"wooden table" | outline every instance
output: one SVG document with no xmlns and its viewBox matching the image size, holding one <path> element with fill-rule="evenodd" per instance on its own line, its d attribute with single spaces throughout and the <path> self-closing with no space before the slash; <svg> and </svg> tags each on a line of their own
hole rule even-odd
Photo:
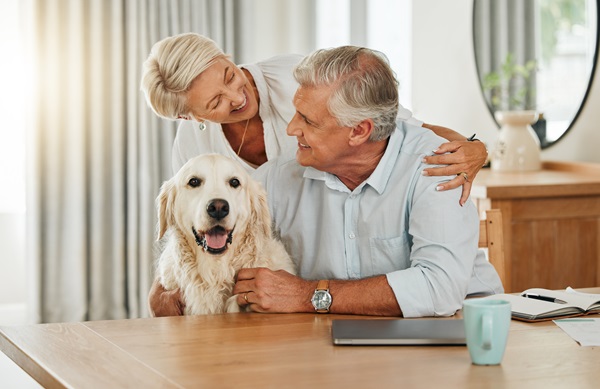
<svg viewBox="0 0 600 389">
<path fill-rule="evenodd" d="M 581 347 L 552 322 L 530 324 L 512 320 L 504 361 L 498 366 L 472 366 L 466 346 L 333 346 L 330 333 L 332 319 L 358 317 L 314 314 L 244 314 L 232 314 L 34 325 L 14 327 L 0 327 L 0 349 L 42 385 L 49 388 L 291 388 L 451 388 L 513 387 L 542 388 L 597 388 L 600 381 L 600 347 Z M 600 294 L 600 287 L 584 290 Z"/>
<path fill-rule="evenodd" d="M 600 284 L 600 165 L 588 163 L 544 162 L 542 171 L 517 173 L 494 172 L 483 168 L 474 181 L 471 195 L 481 214 L 488 209 L 501 209 L 503 218 L 505 252 L 506 292 L 518 292 L 533 287 L 563 290 L 566 286 L 581 287 Z"/>
</svg>

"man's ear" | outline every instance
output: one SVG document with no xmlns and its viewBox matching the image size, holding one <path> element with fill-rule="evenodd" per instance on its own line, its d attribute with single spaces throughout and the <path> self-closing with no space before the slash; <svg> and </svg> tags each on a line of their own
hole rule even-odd
<svg viewBox="0 0 600 389">
<path fill-rule="evenodd" d="M 349 142 L 350 146 L 357 146 L 362 144 L 368 141 L 374 129 L 374 123 L 372 119 L 365 119 L 356 125 L 352 130 L 350 134 Z"/>
</svg>

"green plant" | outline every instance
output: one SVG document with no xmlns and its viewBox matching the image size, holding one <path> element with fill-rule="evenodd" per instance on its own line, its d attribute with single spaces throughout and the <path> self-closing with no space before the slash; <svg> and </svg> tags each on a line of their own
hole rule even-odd
<svg viewBox="0 0 600 389">
<path fill-rule="evenodd" d="M 513 54 L 509 52 L 500 67 L 500 70 L 491 72 L 485 75 L 482 81 L 482 87 L 485 92 L 490 92 L 485 96 L 493 111 L 501 110 L 530 109 L 535 109 L 535 89 L 532 85 L 530 78 L 537 72 L 537 64 L 535 60 L 531 60 L 522 65 L 516 63 Z"/>
</svg>

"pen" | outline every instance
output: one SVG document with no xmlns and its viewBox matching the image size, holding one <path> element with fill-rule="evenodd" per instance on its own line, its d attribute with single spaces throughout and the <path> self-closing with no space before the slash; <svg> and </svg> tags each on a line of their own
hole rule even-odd
<svg viewBox="0 0 600 389">
<path fill-rule="evenodd" d="M 523 294 L 522 297 L 530 298 L 544 301 L 562 304 L 566 304 L 566 302 L 562 300 L 556 298 L 534 294 Z"/>
<path fill-rule="evenodd" d="M 467 141 L 473 141 L 478 139 L 475 138 L 476 134 L 473 134 L 471 137 L 467 138 Z"/>
</svg>

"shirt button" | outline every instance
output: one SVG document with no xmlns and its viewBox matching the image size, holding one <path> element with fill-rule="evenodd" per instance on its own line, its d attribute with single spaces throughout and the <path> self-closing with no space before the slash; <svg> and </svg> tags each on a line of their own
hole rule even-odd
<svg viewBox="0 0 600 389">
<path fill-rule="evenodd" d="M 349 236 L 350 239 L 355 239 L 355 234 L 354 233 L 350 233 Z"/>
</svg>

